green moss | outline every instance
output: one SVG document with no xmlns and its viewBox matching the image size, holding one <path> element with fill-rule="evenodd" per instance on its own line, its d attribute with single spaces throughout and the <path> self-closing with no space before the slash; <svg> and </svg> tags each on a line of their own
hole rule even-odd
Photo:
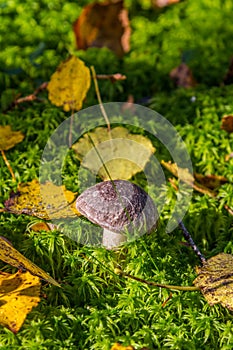
<svg viewBox="0 0 233 350">
<path fill-rule="evenodd" d="M 0 36 L 4 35 L 0 55 L 1 125 L 11 124 L 13 130 L 21 130 L 25 135 L 25 139 L 6 153 L 16 176 L 17 184 L 13 182 L 2 158 L 0 158 L 0 198 L 1 208 L 12 190 L 16 190 L 19 182 L 29 181 L 38 176 L 42 152 L 50 135 L 69 115 L 49 103 L 46 91 L 40 94 L 41 100 L 10 107 L 16 96 L 29 94 L 43 82 L 48 81 L 58 64 L 72 53 L 84 60 L 88 66 L 93 65 L 98 74 L 121 73 L 127 75 L 127 80 L 113 84 L 103 81 L 99 83 L 103 101 L 126 101 L 129 95 L 133 95 L 135 102 L 147 105 L 167 118 L 179 131 L 188 149 L 195 172 L 223 175 L 230 181 L 220 188 L 217 198 L 213 198 L 194 192 L 190 206 L 184 221 L 201 250 L 208 257 L 222 251 L 233 254 L 233 218 L 224 206 L 233 207 L 233 160 L 224 158 L 233 151 L 233 136 L 220 129 L 222 115 L 233 113 L 233 85 L 221 86 L 233 51 L 232 32 L 232 1 L 188 0 L 161 10 L 151 10 L 149 1 L 126 1 L 132 25 L 131 51 L 120 60 L 107 49 L 92 48 L 86 51 L 75 51 L 72 24 L 81 12 L 82 6 L 93 1 L 25 1 L 13 0 L 1 4 Z M 109 350 L 114 342 L 119 341 L 126 345 L 131 344 L 138 350 L 144 346 L 150 349 L 233 349 L 233 314 L 219 306 L 210 307 L 199 292 L 185 293 L 175 292 L 163 308 L 163 302 L 169 297 L 169 291 L 149 287 L 113 274 L 115 265 L 120 264 L 124 270 L 139 277 L 162 283 L 190 285 L 195 277 L 195 265 L 200 264 L 187 246 L 183 246 L 181 232 L 177 229 L 170 234 L 165 234 L 165 227 L 176 199 L 176 192 L 170 184 L 168 190 L 152 188 L 154 196 L 166 196 L 166 202 L 162 211 L 159 229 L 149 236 L 145 236 L 118 252 L 110 252 L 103 249 L 82 246 L 58 231 L 34 233 L 30 228 L 36 218 L 0 213 L 1 235 L 11 240 L 15 247 L 62 283 L 62 289 L 44 285 L 42 294 L 47 296 L 29 315 L 19 333 L 15 335 L 4 328 L 0 328 L 0 346 L 4 349 L 88 349 Z M 181 59 L 189 65 L 198 83 L 198 87 L 188 90 L 175 88 L 169 77 L 170 70 L 181 63 Z M 64 183 L 71 191 L 82 191 L 82 185 L 74 175 L 80 167 L 71 150 L 66 159 L 62 174 Z M 161 144 L 155 143 L 158 160 L 170 160 L 170 156 Z M 97 104 L 93 85 L 85 102 L 85 107 Z M 70 236 L 80 233 L 80 227 L 67 223 Z M 138 174 L 133 180 L 143 186 L 147 184 L 143 174 Z M 1 263 L 3 270 L 14 271 L 11 267 Z M 52 170 L 56 172 L 56 164 L 49 164 Z M 82 177 L 88 182 L 88 174 Z M 165 172 L 167 178 L 171 175 Z"/>
</svg>

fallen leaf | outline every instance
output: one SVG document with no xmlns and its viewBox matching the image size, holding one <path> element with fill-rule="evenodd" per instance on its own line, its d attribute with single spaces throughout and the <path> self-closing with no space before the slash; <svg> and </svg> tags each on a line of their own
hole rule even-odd
<svg viewBox="0 0 233 350">
<path fill-rule="evenodd" d="M 188 169 L 184 168 L 178 168 L 176 163 L 166 162 L 162 160 L 161 163 L 164 167 L 176 177 L 180 179 L 179 180 L 184 182 L 192 187 L 197 191 L 201 193 L 206 194 L 212 197 L 216 197 L 216 192 L 197 182 L 193 176 L 193 175 L 189 173 Z M 174 184 L 171 179 L 170 182 L 171 182 L 173 187 L 175 188 Z"/>
<path fill-rule="evenodd" d="M 10 244 L 2 237 L 0 237 L 0 260 L 4 261 L 6 263 L 19 269 L 24 271 L 28 271 L 33 275 L 38 277 L 56 286 L 60 286 L 57 282 L 44 271 L 28 259 L 25 257 Z"/>
<path fill-rule="evenodd" d="M 150 157 L 155 151 L 155 149 L 149 139 L 141 135 L 134 134 L 130 134 L 126 128 L 122 127 L 113 128 L 110 133 L 105 127 L 97 127 L 94 131 L 84 135 L 79 141 L 72 146 L 83 167 L 87 168 L 92 172 L 99 175 L 104 180 L 116 179 L 127 180 L 137 173 L 143 170 Z"/>
<path fill-rule="evenodd" d="M 134 347 L 130 346 L 132 345 L 126 346 L 124 346 L 119 343 L 115 343 L 111 348 L 111 350 L 134 350 Z"/>
<path fill-rule="evenodd" d="M 204 263 L 202 267 L 197 267 L 197 272 L 198 276 L 193 282 L 196 287 L 199 287 L 205 298 L 210 305 L 212 305 L 220 303 L 223 307 L 227 308 L 233 312 L 233 272 L 232 268 L 233 264 L 233 256 L 225 253 L 221 253 L 209 259 Z"/>
<path fill-rule="evenodd" d="M 224 116 L 223 116 L 222 120 L 221 129 L 225 130 L 226 132 L 231 133 L 233 132 L 233 115 L 226 115 Z"/>
<path fill-rule="evenodd" d="M 47 88 L 49 92 L 48 98 L 54 105 L 59 106 L 63 106 L 64 111 L 81 110 L 83 102 L 90 87 L 91 81 L 90 71 L 88 67 L 85 66 L 84 62 L 75 56 L 71 56 L 70 58 L 60 64 L 56 71 L 52 76 L 48 84 Z"/>
<path fill-rule="evenodd" d="M 222 185 L 228 182 L 228 181 L 224 176 L 214 175 L 204 175 L 196 173 L 194 173 L 194 176 L 198 183 L 208 188 L 209 189 L 213 190 L 217 189 Z"/>
<path fill-rule="evenodd" d="M 175 82 L 176 86 L 186 88 L 196 87 L 196 82 L 190 69 L 185 63 L 181 63 L 178 67 L 174 68 L 170 73 L 170 78 Z"/>
<path fill-rule="evenodd" d="M 79 18 L 74 23 L 73 27 L 76 39 L 77 48 L 85 50 L 90 47 L 107 47 L 121 57 L 130 50 L 130 46 L 129 42 L 131 29 L 130 28 L 128 16 L 128 11 L 123 6 L 123 1 L 121 0 L 120 1 L 112 2 L 111 1 L 102 3 L 96 2 L 85 6 Z"/>
<path fill-rule="evenodd" d="M 53 224 L 51 224 L 44 222 L 39 222 L 32 224 L 28 227 L 35 232 L 46 231 L 50 231 L 55 228 Z"/>
<path fill-rule="evenodd" d="M 0 126 L 0 150 L 9 150 L 9 149 L 14 147 L 17 143 L 19 143 L 24 139 L 24 135 L 19 131 L 12 131 L 11 126 L 7 125 L 5 126 Z"/>
<path fill-rule="evenodd" d="M 70 217 L 74 217 L 80 213 L 76 209 L 74 201 L 75 201 L 76 196 L 73 192 L 66 190 L 65 186 L 57 186 L 52 183 L 48 182 L 41 184 L 35 179 L 30 182 L 19 184 L 17 193 L 12 193 L 9 199 L 5 201 L 4 205 L 7 211 L 17 214 L 24 214 L 41 218 L 46 220 L 63 218 Z"/>
<path fill-rule="evenodd" d="M 37 306 L 40 300 L 40 289 L 41 285 L 40 281 L 38 277 L 32 275 L 28 272 L 23 273 L 18 271 L 16 274 L 12 274 L 0 272 L 0 324 L 10 329 L 12 332 L 17 333 L 21 327 L 27 315 L 31 311 L 33 307 Z"/>
</svg>

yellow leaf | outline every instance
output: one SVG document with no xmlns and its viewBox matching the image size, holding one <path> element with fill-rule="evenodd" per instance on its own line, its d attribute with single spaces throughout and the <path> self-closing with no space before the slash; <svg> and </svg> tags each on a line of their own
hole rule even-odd
<svg viewBox="0 0 233 350">
<path fill-rule="evenodd" d="M 51 225 L 53 225 L 45 222 L 36 222 L 38 223 L 34 223 L 29 226 L 29 228 L 35 232 L 46 231 L 50 231 L 56 227 L 51 226 L 53 227 L 49 226 Z"/>
<path fill-rule="evenodd" d="M 0 272 L 0 324 L 10 329 L 12 332 L 17 333 L 21 327 L 28 313 L 38 304 L 40 300 L 39 296 L 40 292 L 40 286 L 41 286 L 39 278 L 35 276 L 33 276 L 28 272 L 24 273 L 18 272 L 12 275 L 12 274 Z"/>
<path fill-rule="evenodd" d="M 12 131 L 11 126 L 7 125 L 5 126 L 0 126 L 0 150 L 7 150 L 14 147 L 17 143 L 19 143 L 24 139 L 24 135 L 19 131 Z"/>
<path fill-rule="evenodd" d="M 79 214 L 75 207 L 75 195 L 73 192 L 66 190 L 65 186 L 57 186 L 52 183 L 48 182 L 41 184 L 35 179 L 28 183 L 21 183 L 18 188 L 18 192 L 11 194 L 11 197 L 4 204 L 6 209 L 11 212 L 17 214 L 25 214 L 38 217 L 46 220 L 51 219 L 56 219 L 70 217 L 74 217 Z"/>
<path fill-rule="evenodd" d="M 61 63 L 54 74 L 53 74 L 47 87 L 49 94 L 48 96 L 50 101 L 57 106 L 63 106 L 64 111 L 77 110 L 81 110 L 83 102 L 90 87 L 91 80 L 89 68 L 85 66 L 84 62 L 75 56 L 71 56 L 69 59 Z"/>
<path fill-rule="evenodd" d="M 83 167 L 87 168 L 95 174 L 97 174 L 104 180 L 110 180 L 109 173 L 113 180 L 118 179 L 127 180 L 137 173 L 143 170 L 151 155 L 154 153 L 155 149 L 149 139 L 141 135 L 134 134 L 130 134 L 126 128 L 122 127 L 112 128 L 110 134 L 107 129 L 102 127 L 98 127 L 94 131 L 84 135 L 77 143 L 72 146 L 76 153 L 77 157 L 82 163 Z M 107 173 L 105 167 L 106 167 L 108 171 Z"/>
<path fill-rule="evenodd" d="M 124 346 L 119 343 L 115 343 L 111 348 L 111 350 L 134 350 L 134 349 L 131 345 L 127 346 Z"/>
<path fill-rule="evenodd" d="M 27 270 L 33 275 L 37 276 L 42 279 L 48 282 L 57 286 L 60 286 L 57 282 L 44 271 L 32 262 L 25 257 L 19 252 L 10 244 L 2 237 L 0 237 L 0 260 L 1 260 L 10 265 L 18 268 L 19 269 Z"/>
<path fill-rule="evenodd" d="M 221 253 L 209 259 L 204 263 L 202 267 L 197 268 L 198 277 L 193 282 L 195 286 L 200 288 L 205 298 L 210 305 L 218 304 L 219 303 L 223 306 L 233 311 L 233 256 L 225 253 Z"/>
</svg>

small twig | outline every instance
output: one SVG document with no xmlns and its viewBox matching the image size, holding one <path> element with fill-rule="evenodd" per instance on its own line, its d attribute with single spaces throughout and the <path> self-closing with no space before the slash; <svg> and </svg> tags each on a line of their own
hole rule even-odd
<svg viewBox="0 0 233 350">
<path fill-rule="evenodd" d="M 16 181 L 16 179 L 12 168 L 9 162 L 6 157 L 4 150 L 1 150 L 1 153 L 7 167 L 10 172 L 11 175 L 14 181 Z"/>
<path fill-rule="evenodd" d="M 172 294 L 171 291 L 169 295 L 163 303 L 162 304 L 163 309 L 164 308 L 169 300 L 172 298 Z"/>
<path fill-rule="evenodd" d="M 232 209 L 227 205 L 225 205 L 224 207 L 232 216 L 233 214 L 233 209 Z"/>
<path fill-rule="evenodd" d="M 97 74 L 96 77 L 97 79 L 102 80 L 111 80 L 112 84 L 113 83 L 120 80 L 125 80 L 127 77 L 126 76 L 121 74 L 122 73 L 116 73 L 114 74 L 109 74 L 111 75 L 103 74 Z"/>
<path fill-rule="evenodd" d="M 94 67 L 94 66 L 89 67 L 91 68 L 92 75 L 95 87 L 95 89 L 97 97 L 100 107 L 102 113 L 104 118 L 107 125 L 108 130 L 110 133 L 110 122 L 107 115 L 103 105 L 99 89 L 97 79 L 96 73 Z"/>
<path fill-rule="evenodd" d="M 26 102 L 30 102 L 36 100 L 40 101 L 41 99 L 36 96 L 42 91 L 47 88 L 48 82 L 44 82 L 31 94 L 27 96 L 19 98 L 17 98 L 14 100 L 9 108 L 6 109 L 9 110 L 12 108 L 13 108 L 19 104 Z"/>
<path fill-rule="evenodd" d="M 47 88 L 48 82 L 45 82 L 43 83 L 31 94 L 27 96 L 20 98 L 16 99 L 13 103 L 16 105 L 24 102 L 29 102 L 35 100 L 39 100 L 39 98 L 37 96 L 40 92 Z"/>
<path fill-rule="evenodd" d="M 194 242 L 190 234 L 184 225 L 182 221 L 181 222 L 180 220 L 179 225 L 183 233 L 183 235 L 184 237 L 191 247 L 200 260 L 202 264 L 203 265 L 206 261 L 206 259 L 202 254 L 199 249 Z"/>
<path fill-rule="evenodd" d="M 121 275 L 137 281 L 151 286 L 163 288 L 172 290 L 183 291 L 195 291 L 199 290 L 199 287 L 191 286 L 180 286 L 163 284 L 157 283 L 150 281 L 145 280 L 134 276 L 126 273 L 119 269 L 115 269 L 117 270 L 116 272 Z"/>
</svg>

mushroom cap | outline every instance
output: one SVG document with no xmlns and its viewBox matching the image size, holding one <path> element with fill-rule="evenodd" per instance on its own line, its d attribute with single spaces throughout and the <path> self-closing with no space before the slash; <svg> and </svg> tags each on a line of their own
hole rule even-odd
<svg viewBox="0 0 233 350">
<path fill-rule="evenodd" d="M 113 181 L 104 181 L 93 186 L 84 191 L 76 200 L 76 207 L 78 211 L 92 222 L 100 226 L 113 232 L 121 233 L 125 232 L 135 232 L 142 234 L 152 230 L 156 225 L 158 218 L 158 212 L 150 196 L 142 189 L 138 186 L 128 181 L 122 180 L 115 180 Z"/>
</svg>

